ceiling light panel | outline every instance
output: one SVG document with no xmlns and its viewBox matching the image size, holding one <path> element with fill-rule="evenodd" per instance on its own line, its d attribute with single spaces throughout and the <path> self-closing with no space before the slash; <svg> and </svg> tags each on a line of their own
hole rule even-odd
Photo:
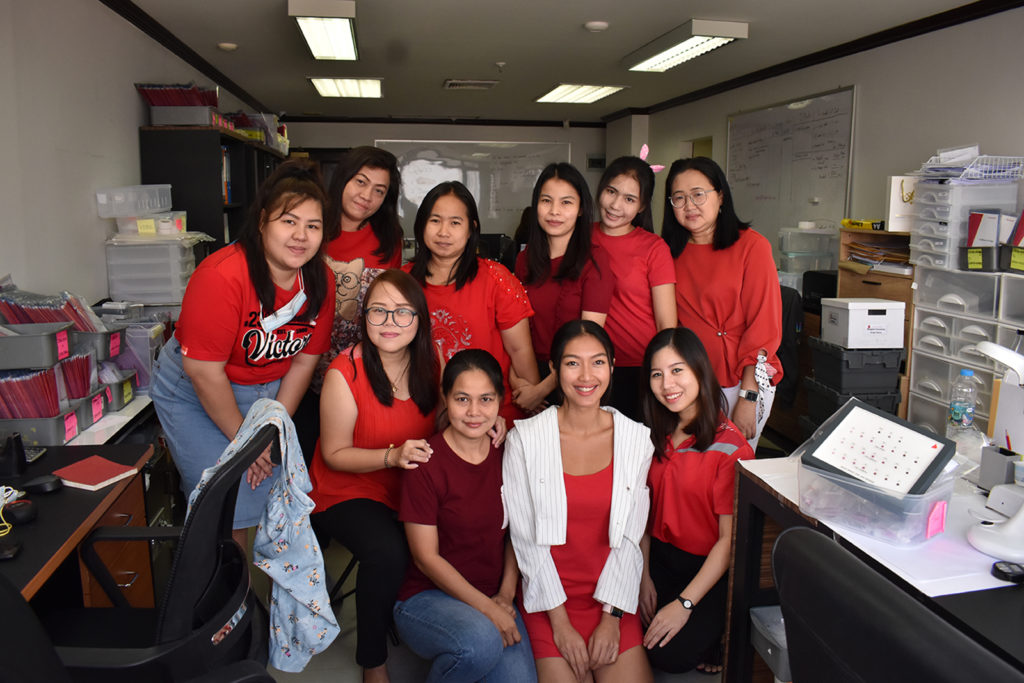
<svg viewBox="0 0 1024 683">
<path fill-rule="evenodd" d="M 663 72 L 739 38 L 748 38 L 748 25 L 743 22 L 735 22 L 694 19 L 662 36 L 624 58 L 621 63 L 632 71 Z"/>
<path fill-rule="evenodd" d="M 575 84 L 561 84 L 535 101 L 542 103 L 576 103 L 587 104 L 595 102 L 624 89 L 620 86 L 589 85 Z"/>
<path fill-rule="evenodd" d="M 311 78 L 310 81 L 322 97 L 373 98 L 382 98 L 381 79 L 324 78 Z"/>
<path fill-rule="evenodd" d="M 295 18 L 314 58 L 320 60 L 356 60 L 358 56 L 355 37 L 355 0 L 289 0 L 288 7 L 289 15 Z"/>
</svg>

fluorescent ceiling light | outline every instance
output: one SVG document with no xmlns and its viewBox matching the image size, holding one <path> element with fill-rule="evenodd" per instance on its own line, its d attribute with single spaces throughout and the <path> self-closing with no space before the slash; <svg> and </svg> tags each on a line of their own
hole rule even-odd
<svg viewBox="0 0 1024 683">
<path fill-rule="evenodd" d="M 662 36 L 624 58 L 621 63 L 632 71 L 663 72 L 691 59 L 699 56 L 739 38 L 748 38 L 748 25 L 744 22 L 736 22 L 694 19 Z"/>
<path fill-rule="evenodd" d="M 330 78 L 310 78 L 312 83 L 322 97 L 374 98 L 381 98 L 381 79 Z"/>
<path fill-rule="evenodd" d="M 357 60 L 357 52 L 354 29 L 355 7 L 355 0 L 289 0 L 288 7 L 289 16 L 295 17 L 305 39 L 315 59 L 322 60 Z"/>
<path fill-rule="evenodd" d="M 620 86 L 584 85 L 575 84 L 561 84 L 535 101 L 543 103 L 592 103 L 624 89 Z"/>
</svg>

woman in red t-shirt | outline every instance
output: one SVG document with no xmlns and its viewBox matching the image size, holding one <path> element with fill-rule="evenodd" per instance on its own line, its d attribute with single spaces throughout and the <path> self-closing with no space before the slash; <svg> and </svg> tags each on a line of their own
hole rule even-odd
<svg viewBox="0 0 1024 683">
<path fill-rule="evenodd" d="M 609 403 L 633 419 L 640 420 L 639 398 L 646 381 L 640 370 L 644 348 L 657 331 L 677 326 L 675 304 L 675 277 L 669 251 L 663 240 L 654 235 L 651 208 L 654 185 L 654 172 L 644 160 L 633 156 L 624 156 L 613 161 L 603 174 L 597 189 L 599 220 L 593 231 L 593 242 L 608 254 L 616 284 L 605 324 L 616 350 L 614 379 Z"/>
<path fill-rule="evenodd" d="M 528 683 L 536 680 L 533 656 L 524 626 L 513 603 L 519 574 L 503 526 L 501 491 L 502 448 L 494 446 L 490 433 L 497 419 L 504 385 L 500 366 L 491 354 L 477 348 L 456 352 L 444 369 L 442 387 L 449 426 L 428 441 L 433 451 L 430 462 L 404 475 L 399 519 L 404 522 L 414 564 L 410 566 L 394 608 L 395 624 L 402 639 L 420 656 L 433 661 L 429 680 L 492 681 L 496 683 Z"/>
<path fill-rule="evenodd" d="M 652 501 L 647 535 L 643 544 L 645 566 L 640 593 L 640 614 L 648 625 L 643 641 L 654 667 L 674 674 L 696 668 L 709 674 L 721 671 L 721 641 L 725 620 L 727 572 L 730 562 L 734 479 L 737 459 L 753 459 L 753 452 L 734 424 L 724 414 L 726 403 L 707 354 L 698 337 L 689 329 L 681 327 L 658 332 L 645 351 L 643 369 L 649 380 L 649 390 L 644 393 L 642 405 L 656 453 L 648 477 Z"/>
<path fill-rule="evenodd" d="M 356 661 L 364 670 L 363 681 L 387 681 L 387 634 L 392 608 L 406 569 L 408 554 L 404 532 L 397 519 L 402 470 L 413 469 L 430 460 L 431 449 L 425 439 L 435 431 L 434 420 L 438 398 L 439 358 L 430 336 L 429 313 L 421 287 L 407 274 L 398 270 L 385 270 L 371 284 L 365 296 L 360 325 L 364 341 L 336 357 L 325 377 L 321 405 L 322 432 L 311 467 L 315 507 L 313 523 L 348 548 L 360 563 L 356 588 L 357 634 Z"/>
<path fill-rule="evenodd" d="M 334 309 L 334 293 L 330 273 L 321 260 L 323 190 L 319 173 L 311 163 L 294 161 L 281 164 L 259 188 L 237 243 L 226 246 L 204 259 L 189 279 L 174 336 L 162 350 L 155 369 L 151 395 L 187 495 L 194 489 L 204 469 L 214 464 L 239 429 L 248 410 L 258 398 L 276 399 L 292 414 L 306 391 L 320 354 L 327 350 Z M 239 491 L 235 511 L 236 540 L 245 547 L 248 527 L 255 526 L 264 508 L 271 481 L 265 480 L 271 472 L 268 452 L 251 467 Z"/>
<path fill-rule="evenodd" d="M 370 146 L 352 148 L 343 156 L 332 176 L 325 213 L 324 259 L 335 275 L 336 294 L 335 315 L 330 348 L 320 359 L 309 390 L 304 397 L 294 418 L 299 441 L 307 462 L 311 460 L 316 441 L 319 437 L 319 402 L 324 376 L 330 363 L 343 350 L 361 341 L 360 320 L 362 301 L 369 283 L 384 269 L 401 267 L 402 231 L 397 212 L 400 178 L 396 156 L 386 150 Z"/>
<path fill-rule="evenodd" d="M 514 370 L 518 388 L 539 383 L 539 377 L 531 340 L 528 318 L 534 314 L 527 295 L 519 281 L 503 265 L 476 256 L 481 229 L 476 202 L 467 188 L 460 182 L 450 181 L 439 184 L 429 191 L 418 209 L 414 225 L 417 252 L 413 260 L 404 267 L 424 288 L 431 314 L 432 335 L 446 360 L 463 348 L 481 348 L 492 354 L 501 364 L 505 381 L 504 399 L 501 413 L 507 420 L 522 417 L 523 411 L 535 408 L 537 404 L 514 405 L 509 384 L 509 368 Z"/>
<path fill-rule="evenodd" d="M 542 171 L 534 187 L 532 207 L 527 218 L 527 246 L 518 254 L 514 273 L 522 281 L 535 314 L 530 320 L 531 336 L 540 375 L 544 378 L 540 383 L 513 392 L 516 401 L 529 405 L 536 404 L 556 390 L 557 378 L 550 370 L 548 362 L 552 338 L 561 325 L 573 319 L 588 319 L 604 326 L 615 285 L 608 256 L 603 249 L 591 245 L 593 203 L 588 186 L 581 173 L 572 165 L 563 162 L 550 164 Z"/>
</svg>

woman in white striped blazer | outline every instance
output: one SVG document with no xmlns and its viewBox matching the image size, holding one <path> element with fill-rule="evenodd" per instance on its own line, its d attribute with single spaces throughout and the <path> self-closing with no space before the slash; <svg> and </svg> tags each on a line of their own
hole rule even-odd
<svg viewBox="0 0 1024 683">
<path fill-rule="evenodd" d="M 533 648 L 540 681 L 648 681 L 652 678 L 642 646 L 641 623 L 636 615 L 643 558 L 640 548 L 650 506 L 646 479 L 653 451 L 648 428 L 630 420 L 612 408 L 601 408 L 601 400 L 610 385 L 614 352 L 607 332 L 593 321 L 574 320 L 563 325 L 554 336 L 550 358 L 564 401 L 532 418 L 517 421 L 507 440 L 503 466 L 503 494 L 514 548 L 522 576 L 523 615 Z"/>
</svg>

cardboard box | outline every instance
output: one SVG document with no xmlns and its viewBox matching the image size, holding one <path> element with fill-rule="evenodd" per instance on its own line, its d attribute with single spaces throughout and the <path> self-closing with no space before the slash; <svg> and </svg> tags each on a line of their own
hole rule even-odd
<svg viewBox="0 0 1024 683">
<path fill-rule="evenodd" d="M 904 336 L 905 302 L 871 298 L 823 298 L 821 302 L 822 308 L 821 340 L 849 349 L 885 349 L 902 347 Z"/>
</svg>

